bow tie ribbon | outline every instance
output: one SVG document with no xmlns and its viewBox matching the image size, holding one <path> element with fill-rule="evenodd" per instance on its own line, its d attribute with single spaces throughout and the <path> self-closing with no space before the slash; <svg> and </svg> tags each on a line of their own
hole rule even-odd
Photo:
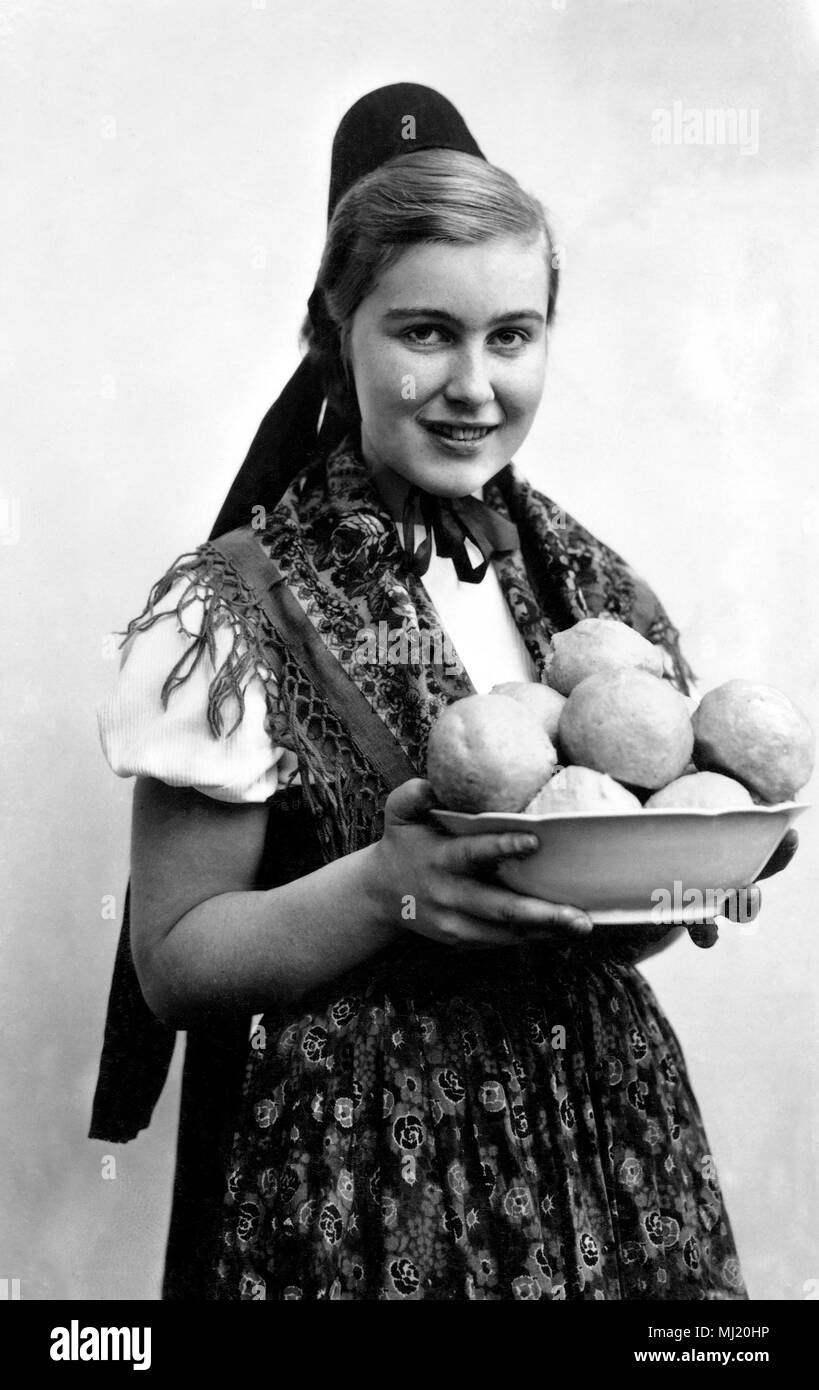
<svg viewBox="0 0 819 1390">
<path fill-rule="evenodd" d="M 403 548 L 412 559 L 417 575 L 425 575 L 431 559 L 433 534 L 438 555 L 444 558 L 451 558 L 459 580 L 471 583 L 481 583 L 493 554 L 514 551 L 519 547 L 519 535 L 515 525 L 476 497 L 446 498 L 431 494 L 413 484 L 406 495 L 402 518 Z M 467 538 L 477 547 L 484 559 L 474 567 L 466 548 Z M 416 550 L 414 538 L 414 527 L 419 524 L 425 528 L 425 537 Z"/>
</svg>

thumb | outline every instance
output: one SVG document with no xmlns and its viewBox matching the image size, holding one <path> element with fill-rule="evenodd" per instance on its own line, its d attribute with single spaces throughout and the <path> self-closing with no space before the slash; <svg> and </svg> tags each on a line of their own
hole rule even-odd
<svg viewBox="0 0 819 1390">
<path fill-rule="evenodd" d="M 436 804 L 436 799 L 431 783 L 424 778 L 411 778 L 394 789 L 390 794 L 385 804 L 385 821 L 393 824 L 406 823 L 416 823 L 425 820 L 427 811 Z"/>
</svg>

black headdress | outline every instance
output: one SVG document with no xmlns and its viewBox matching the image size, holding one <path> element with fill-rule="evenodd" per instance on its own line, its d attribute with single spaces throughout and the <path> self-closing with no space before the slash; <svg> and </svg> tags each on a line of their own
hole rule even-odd
<svg viewBox="0 0 819 1390">
<path fill-rule="evenodd" d="M 371 92 L 354 104 L 342 119 L 333 143 L 328 210 L 328 223 L 340 199 L 354 183 L 393 158 L 421 149 L 446 148 L 485 158 L 454 106 L 436 90 L 416 84 L 398 83 Z M 318 368 L 308 354 L 264 417 L 211 532 L 211 540 L 251 521 L 251 508 L 260 504 L 270 511 L 319 441 L 319 425 L 325 394 Z M 322 420 L 320 441 L 330 449 L 346 430 L 328 407 Z M 314 319 L 317 312 L 317 292 L 314 288 L 307 308 Z"/>
</svg>

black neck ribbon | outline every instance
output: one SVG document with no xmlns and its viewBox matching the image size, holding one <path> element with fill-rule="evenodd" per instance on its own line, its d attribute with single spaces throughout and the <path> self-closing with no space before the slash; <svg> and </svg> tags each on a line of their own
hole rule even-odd
<svg viewBox="0 0 819 1390">
<path fill-rule="evenodd" d="M 418 575 L 426 574 L 431 559 L 433 535 L 438 556 L 452 559 L 458 579 L 470 583 L 481 583 L 494 553 L 507 553 L 519 548 L 518 530 L 512 522 L 475 497 L 449 498 L 436 496 L 413 484 L 406 495 L 401 521 L 403 546 Z M 481 563 L 473 566 L 465 545 L 467 538 L 478 548 L 483 558 Z M 420 545 L 415 549 L 414 528 L 417 524 L 425 528 L 425 536 Z"/>
</svg>

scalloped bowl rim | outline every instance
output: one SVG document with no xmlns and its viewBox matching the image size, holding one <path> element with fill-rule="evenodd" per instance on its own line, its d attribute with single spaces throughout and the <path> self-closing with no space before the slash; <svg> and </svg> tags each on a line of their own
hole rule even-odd
<svg viewBox="0 0 819 1390">
<path fill-rule="evenodd" d="M 431 814 L 448 819 L 452 817 L 473 821 L 502 819 L 518 823 L 527 824 L 554 821 L 579 821 L 598 820 L 602 821 L 647 819 L 676 816 L 703 818 L 715 818 L 740 814 L 768 814 L 812 809 L 812 802 L 786 801 L 778 803 L 715 808 L 675 807 L 642 807 L 638 810 L 594 811 L 556 811 L 544 813 L 511 812 L 499 810 L 474 813 L 439 807 L 430 808 Z"/>
<path fill-rule="evenodd" d="M 808 802 L 790 801 L 767 805 L 712 808 L 645 807 L 637 811 L 600 811 L 536 813 L 492 811 L 472 813 L 430 807 L 432 818 L 445 833 L 468 836 L 532 831 L 540 845 L 530 856 L 505 861 L 498 870 L 500 880 L 517 891 L 582 908 L 595 924 L 610 924 L 704 920 L 708 910 L 707 897 L 682 910 L 687 914 L 680 919 L 678 905 L 656 908 L 657 890 L 696 889 L 700 895 L 719 889 L 723 895 L 753 881 L 793 822 L 812 805 Z"/>
</svg>

